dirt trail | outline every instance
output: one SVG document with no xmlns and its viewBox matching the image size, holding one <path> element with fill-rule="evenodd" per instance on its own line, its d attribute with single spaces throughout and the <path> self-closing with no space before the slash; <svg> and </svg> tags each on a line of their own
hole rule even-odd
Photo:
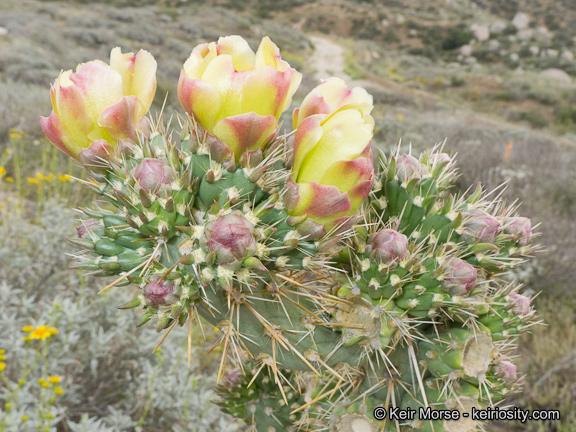
<svg viewBox="0 0 576 432">
<path fill-rule="evenodd" d="M 362 80 L 353 80 L 345 71 L 346 64 L 344 48 L 336 43 L 324 37 L 313 35 L 308 35 L 315 48 L 312 58 L 315 74 L 315 78 L 319 81 L 333 76 L 341 78 L 348 84 L 349 88 L 357 86 L 364 87 L 369 93 L 388 92 L 406 95 L 418 100 L 421 108 L 436 111 L 439 97 L 424 90 L 409 88 L 389 78 L 380 76 L 368 76 Z M 494 127 L 506 129 L 525 129 L 525 127 L 508 122 L 500 118 L 495 118 L 481 113 L 464 111 L 459 113 L 451 112 L 451 115 L 467 119 L 472 118 L 483 123 L 488 127 Z M 545 132 L 532 130 L 531 133 L 553 139 L 564 145 L 574 147 L 575 143 L 561 136 L 556 136 Z"/>
</svg>

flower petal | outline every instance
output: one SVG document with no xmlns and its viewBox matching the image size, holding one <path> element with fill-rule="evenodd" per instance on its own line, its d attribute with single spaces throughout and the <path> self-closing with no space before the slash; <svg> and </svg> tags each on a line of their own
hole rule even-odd
<svg viewBox="0 0 576 432">
<path fill-rule="evenodd" d="M 298 182 L 320 181 L 330 166 L 337 161 L 352 160 L 360 155 L 371 140 L 375 120 L 369 115 L 363 116 L 359 110 L 353 109 L 343 109 L 336 112 L 324 119 L 322 123 L 323 134 L 322 138 L 306 157 L 298 172 Z"/>
<path fill-rule="evenodd" d="M 141 104 L 139 100 L 136 96 L 125 96 L 117 103 L 105 110 L 100 117 L 98 122 L 100 126 L 105 128 L 115 139 L 129 138 L 135 140 L 137 137 L 135 128 L 139 118 L 140 108 Z"/>
<path fill-rule="evenodd" d="M 84 148 L 88 146 L 88 133 L 91 126 L 91 121 L 86 111 L 83 97 L 79 90 L 74 86 L 59 86 L 56 83 L 55 100 L 57 109 L 54 110 L 60 118 L 60 122 L 62 126 L 75 142 L 79 148 Z"/>
<path fill-rule="evenodd" d="M 325 80 L 308 94 L 302 103 L 298 115 L 294 120 L 294 128 L 307 117 L 314 114 L 329 114 L 344 107 L 350 106 L 354 106 L 361 110 L 364 115 L 369 115 L 373 108 L 373 98 L 366 90 L 360 87 L 355 87 L 350 90 L 347 87 L 345 81 L 339 78 L 333 77 Z"/>
<path fill-rule="evenodd" d="M 100 116 L 101 116 L 105 109 L 115 104 L 123 97 L 122 76 L 117 72 L 103 62 L 97 61 L 92 61 L 87 63 L 80 65 L 75 73 L 70 74 L 69 78 L 81 92 L 86 102 L 86 111 L 95 124 Z"/>
<path fill-rule="evenodd" d="M 191 79 L 182 71 L 178 85 L 178 97 L 183 107 L 189 115 L 193 116 L 208 132 L 213 133 L 213 129 L 218 117 L 222 104 L 222 98 L 219 92 L 211 85 L 199 79 Z"/>
<path fill-rule="evenodd" d="M 124 95 L 132 95 L 137 97 L 141 102 L 139 114 L 141 116 L 145 115 L 152 103 L 155 94 L 156 86 L 156 78 L 157 62 L 149 52 L 141 49 L 135 57 L 132 53 L 122 54 L 120 47 L 115 47 L 111 53 L 110 66 L 122 76 L 123 91 Z"/>
<path fill-rule="evenodd" d="M 342 193 L 334 186 L 329 186 L 321 185 L 315 182 L 298 184 L 299 194 L 296 206 L 291 214 L 296 215 L 302 215 L 306 214 L 317 222 L 323 224 L 333 221 L 334 219 L 348 215 L 351 209 L 351 204 L 346 193 Z"/>
<path fill-rule="evenodd" d="M 66 131 L 63 126 L 60 119 L 56 113 L 53 110 L 49 117 L 40 117 L 41 128 L 49 140 L 58 148 L 69 156 L 76 159 L 81 150 L 81 148 L 71 137 Z"/>
<path fill-rule="evenodd" d="M 234 36 L 220 37 L 217 45 L 218 55 L 227 54 L 232 57 L 232 62 L 236 71 L 250 70 L 254 69 L 255 61 L 255 55 L 254 53 L 246 41 L 241 36 Z"/>
<path fill-rule="evenodd" d="M 332 185 L 337 187 L 342 192 L 348 192 L 360 183 L 372 177 L 374 173 L 373 163 L 370 158 L 360 157 L 349 161 L 339 161 L 332 164 L 325 173 L 320 182 L 322 185 Z"/>
<path fill-rule="evenodd" d="M 305 159 L 322 138 L 324 132 L 321 124 L 324 118 L 322 115 L 316 115 L 306 118 L 300 125 L 296 131 L 294 137 L 294 148 L 293 152 L 294 156 L 294 161 L 292 171 L 292 179 L 297 180 L 299 175 L 300 169 Z"/>
<path fill-rule="evenodd" d="M 224 118 L 215 124 L 213 134 L 228 146 L 232 152 L 236 155 L 236 162 L 240 157 L 244 152 L 261 148 L 266 142 L 276 127 L 277 123 L 275 116 L 261 116 L 253 112 Z"/>
<path fill-rule="evenodd" d="M 200 79 L 207 66 L 218 54 L 216 44 L 213 42 L 198 45 L 194 48 L 191 54 L 184 64 L 183 67 L 183 71 L 187 77 L 195 79 Z"/>
</svg>

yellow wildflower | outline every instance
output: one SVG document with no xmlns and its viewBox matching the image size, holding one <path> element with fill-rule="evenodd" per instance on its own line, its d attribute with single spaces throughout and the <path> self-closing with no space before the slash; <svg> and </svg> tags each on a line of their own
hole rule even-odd
<svg viewBox="0 0 576 432">
<path fill-rule="evenodd" d="M 0 362 L 0 371 L 2 371 L 6 368 L 6 364 L 4 362 Z"/>
<path fill-rule="evenodd" d="M 39 183 L 38 179 L 32 177 L 28 177 L 27 179 L 29 183 L 39 184 L 37 183 Z"/>
<path fill-rule="evenodd" d="M 56 389 L 54 390 L 57 395 L 62 395 L 63 393 L 64 392 L 62 387 L 56 387 L 58 388 L 54 388 Z"/>
<path fill-rule="evenodd" d="M 38 379 L 38 383 L 43 387 L 49 387 L 50 385 L 51 384 L 44 379 Z"/>
<path fill-rule="evenodd" d="M 21 138 L 22 135 L 18 133 L 10 133 L 10 138 L 14 138 L 13 139 L 17 138 Z"/>
<path fill-rule="evenodd" d="M 7 403 L 6 402 L 5 407 L 6 410 L 10 409 L 13 405 L 12 403 Z"/>
<path fill-rule="evenodd" d="M 6 360 L 6 356 L 2 354 L 0 354 L 0 360 Z"/>
<path fill-rule="evenodd" d="M 37 339 L 44 340 L 54 334 L 55 334 L 59 333 L 57 329 L 49 326 L 48 325 L 44 325 L 37 328 L 30 334 L 30 338 L 33 339 Z"/>
<path fill-rule="evenodd" d="M 26 421 L 29 419 L 28 415 L 24 415 L 21 417 L 21 421 L 25 422 Z"/>
<path fill-rule="evenodd" d="M 6 172 L 5 168 L 4 167 L 0 167 L 0 176 L 4 175 Z"/>
<path fill-rule="evenodd" d="M 61 182 L 69 181 L 72 180 L 72 177 L 67 174 L 59 174 L 58 176 L 58 180 Z"/>
<path fill-rule="evenodd" d="M 15 180 L 11 177 L 6 177 L 6 181 L 10 183 L 11 183 Z"/>
<path fill-rule="evenodd" d="M 34 329 L 34 327 L 30 325 L 29 325 L 22 327 L 22 331 L 25 332 L 32 332 Z"/>
<path fill-rule="evenodd" d="M 27 336 L 28 337 L 24 337 L 23 339 L 26 343 L 27 342 L 31 340 L 31 337 Z"/>
<path fill-rule="evenodd" d="M 61 377 L 59 376 L 50 376 L 49 379 L 50 382 L 53 383 L 59 383 L 61 381 Z"/>
<path fill-rule="evenodd" d="M 0 354 L 5 354 L 6 353 L 5 349 L 0 349 Z"/>
</svg>

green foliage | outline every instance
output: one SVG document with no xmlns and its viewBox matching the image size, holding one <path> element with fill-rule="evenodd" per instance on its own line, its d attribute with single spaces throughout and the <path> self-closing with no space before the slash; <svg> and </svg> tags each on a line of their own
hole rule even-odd
<svg viewBox="0 0 576 432">
<path fill-rule="evenodd" d="M 449 29 L 448 34 L 442 42 L 442 49 L 447 50 L 453 50 L 469 43 L 473 37 L 473 33 L 469 30 L 465 28 L 459 27 Z"/>
</svg>

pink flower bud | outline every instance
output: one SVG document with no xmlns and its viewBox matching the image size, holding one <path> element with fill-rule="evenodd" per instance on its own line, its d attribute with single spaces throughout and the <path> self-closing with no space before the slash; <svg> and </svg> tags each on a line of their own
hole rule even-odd
<svg viewBox="0 0 576 432">
<path fill-rule="evenodd" d="M 453 257 L 448 260 L 445 264 L 446 271 L 444 275 L 443 289 L 452 295 L 464 295 L 470 293 L 477 283 L 477 271 L 473 266 L 459 258 Z"/>
<path fill-rule="evenodd" d="M 418 178 L 420 179 L 426 174 L 425 170 L 425 166 L 420 163 L 418 159 L 408 154 L 401 154 L 396 160 L 396 174 L 401 181 L 404 182 L 408 181 L 414 178 Z"/>
<path fill-rule="evenodd" d="M 473 210 L 464 213 L 464 220 L 462 237 L 465 242 L 470 243 L 493 243 L 500 229 L 500 224 L 497 219 L 483 211 L 479 210 Z"/>
<path fill-rule="evenodd" d="M 178 300 L 178 296 L 174 293 L 175 289 L 175 285 L 174 282 L 159 278 L 155 278 L 144 287 L 144 294 L 147 304 L 156 307 L 173 303 Z"/>
<path fill-rule="evenodd" d="M 170 185 L 176 178 L 176 173 L 173 168 L 169 165 L 167 161 L 160 159 L 145 158 L 137 167 L 133 169 L 131 173 L 140 187 L 148 192 L 156 193 L 162 190 L 171 191 L 171 187 Z"/>
<path fill-rule="evenodd" d="M 430 161 L 436 164 L 439 164 L 444 162 L 448 162 L 448 165 L 450 165 L 452 161 L 451 157 L 446 153 L 432 153 L 430 156 Z"/>
<path fill-rule="evenodd" d="M 240 214 L 227 214 L 211 222 L 207 225 L 203 236 L 199 243 L 210 253 L 215 253 L 219 264 L 231 263 L 236 260 L 242 260 L 256 254 L 256 240 L 254 236 L 254 227 L 247 219 Z"/>
<path fill-rule="evenodd" d="M 531 224 L 531 219 L 524 217 L 510 217 L 506 218 L 506 222 L 504 226 L 504 232 L 511 235 L 516 242 L 521 246 L 524 246 L 531 242 L 532 237 Z"/>
<path fill-rule="evenodd" d="M 517 293 L 513 293 L 509 296 L 514 306 L 513 308 L 513 312 L 518 315 L 524 316 L 530 313 L 531 308 L 530 306 L 532 300 L 528 297 Z"/>
<path fill-rule="evenodd" d="M 82 224 L 76 228 L 78 237 L 80 238 L 84 238 L 85 237 L 99 225 L 99 221 L 96 219 L 92 218 L 82 222 Z"/>
<path fill-rule="evenodd" d="M 398 261 L 406 257 L 408 253 L 408 240 L 405 235 L 392 229 L 384 229 L 375 234 L 369 239 L 370 257 L 371 259 L 375 259 L 382 263 L 386 264 L 394 261 Z"/>
<path fill-rule="evenodd" d="M 243 377 L 243 375 L 241 370 L 236 368 L 229 371 L 225 374 L 223 381 L 223 386 L 230 388 L 239 386 L 241 384 Z"/>
<path fill-rule="evenodd" d="M 506 380 L 516 380 L 517 376 L 517 366 L 512 363 L 513 362 L 503 360 L 499 361 L 495 368 L 495 373 L 499 376 Z"/>
<path fill-rule="evenodd" d="M 95 172 L 102 173 L 106 172 L 108 165 L 108 161 L 112 152 L 112 148 L 106 140 L 98 140 L 91 143 L 89 147 L 81 150 L 78 158 L 81 163 L 88 169 Z"/>
</svg>

